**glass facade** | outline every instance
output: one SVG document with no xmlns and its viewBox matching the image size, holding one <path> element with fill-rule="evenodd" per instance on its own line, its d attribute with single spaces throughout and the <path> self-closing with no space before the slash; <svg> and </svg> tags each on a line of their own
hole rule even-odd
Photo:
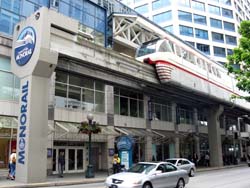
<svg viewBox="0 0 250 188">
<path fill-rule="evenodd" d="M 216 14 L 214 15 L 219 15 L 220 17 L 221 14 L 220 9 L 221 8 L 216 6 L 210 5 L 208 5 L 209 9 L 209 13 Z"/>
<path fill-rule="evenodd" d="M 210 49 L 209 45 L 197 43 L 196 45 L 197 49 L 204 53 L 209 55 L 210 53 Z"/>
<path fill-rule="evenodd" d="M 0 56 L 0 100 L 18 101 L 19 99 L 20 81 L 21 80 L 12 73 L 11 72 L 10 63 L 10 59 Z"/>
<path fill-rule="evenodd" d="M 188 109 L 178 107 L 177 110 L 177 120 L 178 124 L 193 124 L 194 120 L 193 119 L 193 111 Z"/>
<path fill-rule="evenodd" d="M 233 18 L 233 11 L 228 9 L 222 8 L 222 16 L 230 18 Z"/>
<path fill-rule="evenodd" d="M 114 90 L 114 108 L 115 114 L 126 116 L 136 117 L 140 118 L 144 118 L 144 111 L 143 94 L 115 87 Z"/>
<path fill-rule="evenodd" d="M 170 104 L 165 101 L 158 99 L 152 99 L 152 116 L 153 120 L 169 121 L 170 123 L 172 120 L 172 115 L 171 104 Z"/>
<path fill-rule="evenodd" d="M 51 3 L 54 1 L 45 0 L 0 0 L 0 32 L 11 36 L 12 35 L 15 24 L 21 20 L 29 16 L 38 9 L 43 6 L 49 7 L 53 7 L 53 9 L 65 15 L 75 19 L 79 21 L 81 25 L 79 29 L 90 34 L 94 37 L 96 43 L 105 46 L 106 20 L 106 10 L 103 8 L 86 0 L 85 1 L 79 0 L 58 0 L 54 2 L 58 3 Z"/>
<path fill-rule="evenodd" d="M 230 31 L 235 31 L 235 25 L 232 23 L 224 21 L 223 23 L 224 25 L 224 29 Z"/>
<path fill-rule="evenodd" d="M 227 45 L 228 44 L 237 45 L 237 41 L 236 37 L 228 35 L 225 35 Z"/>
<path fill-rule="evenodd" d="M 66 72 L 56 71 L 56 75 L 55 98 L 55 103 L 56 107 L 62 108 L 66 108 L 83 110 L 97 112 L 105 112 L 105 87 L 104 83 L 79 76 L 67 73 Z"/>
</svg>

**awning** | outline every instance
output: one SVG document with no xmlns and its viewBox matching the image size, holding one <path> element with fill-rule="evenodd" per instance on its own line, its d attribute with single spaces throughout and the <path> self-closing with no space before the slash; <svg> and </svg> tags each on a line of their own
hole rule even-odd
<svg viewBox="0 0 250 188">
<path fill-rule="evenodd" d="M 62 140 L 60 139 L 67 140 L 88 140 L 88 134 L 83 134 L 79 133 L 79 129 L 78 128 L 80 125 L 80 123 L 62 122 L 57 121 L 56 123 L 55 121 L 55 140 Z M 112 126 L 99 125 L 100 129 L 101 127 L 101 132 L 97 134 L 92 134 L 92 139 L 98 141 L 105 141 L 109 135 L 112 136 L 118 136 L 119 134 L 114 130 Z"/>
<path fill-rule="evenodd" d="M 168 135 L 161 132 L 165 132 L 167 131 L 162 131 L 150 130 L 139 128 L 119 127 L 115 127 L 115 130 L 121 134 L 124 135 L 132 136 L 135 139 L 141 140 L 148 136 L 152 137 L 153 144 L 154 143 L 165 143 L 168 139 L 169 141 L 169 136 L 166 136 Z"/>
</svg>

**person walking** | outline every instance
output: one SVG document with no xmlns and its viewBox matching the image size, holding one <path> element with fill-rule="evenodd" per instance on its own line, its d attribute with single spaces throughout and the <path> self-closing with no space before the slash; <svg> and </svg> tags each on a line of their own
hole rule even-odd
<svg viewBox="0 0 250 188">
<path fill-rule="evenodd" d="M 120 166 L 120 159 L 118 155 L 119 154 L 115 154 L 113 158 L 113 172 L 114 174 L 119 172 Z"/>
<path fill-rule="evenodd" d="M 205 158 L 206 166 L 209 167 L 210 159 L 209 153 L 207 152 L 205 156 Z"/>
<path fill-rule="evenodd" d="M 65 159 L 64 152 L 62 151 L 60 151 L 58 159 L 58 167 L 59 177 L 63 177 L 63 172 L 65 164 Z"/>
<path fill-rule="evenodd" d="M 11 154 L 9 158 L 9 170 L 8 179 L 15 180 L 16 165 L 16 151 L 17 150 L 13 149 Z"/>
</svg>

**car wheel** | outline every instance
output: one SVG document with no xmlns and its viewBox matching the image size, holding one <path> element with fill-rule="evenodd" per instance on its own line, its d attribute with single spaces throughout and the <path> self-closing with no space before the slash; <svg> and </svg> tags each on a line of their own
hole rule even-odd
<svg viewBox="0 0 250 188">
<path fill-rule="evenodd" d="M 184 188 L 185 186 L 184 180 L 183 179 L 179 179 L 178 183 L 177 184 L 176 188 Z"/>
<path fill-rule="evenodd" d="M 195 175 L 194 169 L 190 169 L 189 175 L 190 177 L 194 177 Z"/>
<path fill-rule="evenodd" d="M 143 188 L 152 188 L 151 184 L 147 182 L 147 184 L 146 182 L 143 186 Z"/>
</svg>

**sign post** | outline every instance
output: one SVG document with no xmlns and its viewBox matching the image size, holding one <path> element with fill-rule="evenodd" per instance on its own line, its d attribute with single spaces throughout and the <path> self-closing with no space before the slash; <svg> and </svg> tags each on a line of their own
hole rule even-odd
<svg viewBox="0 0 250 188">
<path fill-rule="evenodd" d="M 43 14 L 38 11 L 33 15 L 17 25 L 14 32 L 13 39 L 13 47 L 11 61 L 12 72 L 17 75 L 21 80 L 19 106 L 18 128 L 17 139 L 17 151 L 16 174 L 16 181 L 25 183 L 42 182 L 46 180 L 47 172 L 47 143 L 48 111 L 48 83 L 57 63 L 58 57 L 57 53 L 50 51 L 49 47 L 48 38 L 50 35 L 50 27 L 47 16 L 44 12 Z"/>
</svg>

